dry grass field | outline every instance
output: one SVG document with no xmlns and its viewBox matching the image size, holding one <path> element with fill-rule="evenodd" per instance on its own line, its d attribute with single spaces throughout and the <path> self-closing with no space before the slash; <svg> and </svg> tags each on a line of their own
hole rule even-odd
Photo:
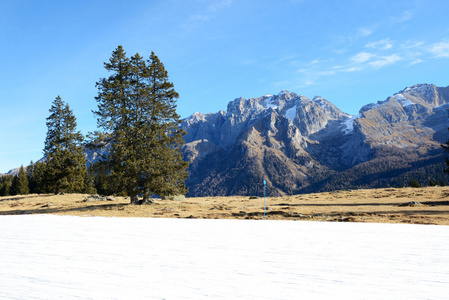
<svg viewBox="0 0 449 300">
<path fill-rule="evenodd" d="M 396 188 L 353 190 L 266 198 L 265 218 L 269 220 L 299 220 L 345 222 L 405 223 L 449 225 L 449 187 L 426 187 L 424 188 Z M 113 201 L 84 201 L 88 195 L 77 194 L 55 195 L 34 195 L 0 197 L 0 215 L 35 214 L 50 214 L 84 216 L 130 217 L 175 218 L 239 219 L 264 219 L 264 198 L 252 199 L 243 196 L 225 197 L 209 197 L 187 198 L 183 201 L 157 200 L 152 205 L 130 205 L 128 198 L 115 197 Z"/>
</svg>

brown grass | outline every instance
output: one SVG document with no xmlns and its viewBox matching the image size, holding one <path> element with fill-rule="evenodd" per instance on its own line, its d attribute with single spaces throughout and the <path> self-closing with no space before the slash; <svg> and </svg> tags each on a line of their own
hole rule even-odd
<svg viewBox="0 0 449 300">
<path fill-rule="evenodd" d="M 395 188 L 355 190 L 266 198 L 266 219 L 273 220 L 301 220 L 349 222 L 404 223 L 449 225 L 449 187 L 428 187 L 424 188 Z M 83 216 L 134 217 L 231 219 L 264 219 L 264 198 L 250 199 L 244 196 L 224 197 L 209 197 L 187 198 L 183 201 L 156 200 L 154 204 L 148 205 L 129 205 L 129 199 L 116 197 L 116 201 L 95 201 L 83 202 L 87 195 L 78 194 L 54 195 L 34 195 L 0 197 L 0 215 L 35 214 L 49 214 Z M 417 202 L 417 204 L 403 205 L 410 202 Z"/>
</svg>

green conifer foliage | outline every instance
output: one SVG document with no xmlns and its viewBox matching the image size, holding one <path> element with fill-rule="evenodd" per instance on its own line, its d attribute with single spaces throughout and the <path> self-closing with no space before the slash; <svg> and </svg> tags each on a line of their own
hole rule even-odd
<svg viewBox="0 0 449 300">
<path fill-rule="evenodd" d="M 109 63 L 105 63 L 105 68 L 113 74 L 109 78 L 102 78 L 97 84 L 99 91 L 97 98 L 98 110 L 94 112 L 97 118 L 97 124 L 104 132 L 103 137 L 108 136 L 103 142 L 110 145 L 107 163 L 111 180 L 117 188 L 116 192 L 125 191 L 131 198 L 131 203 L 137 203 L 137 194 L 143 194 L 147 197 L 152 193 L 161 195 L 174 194 L 183 194 L 187 192 L 185 185 L 188 163 L 183 160 L 181 149 L 184 142 L 183 137 L 185 133 L 180 127 L 180 117 L 176 112 L 176 101 L 179 96 L 175 90 L 173 84 L 168 81 L 168 75 L 163 64 L 153 52 L 147 61 L 137 54 L 128 59 L 122 47 L 118 47 L 112 54 Z"/>
<path fill-rule="evenodd" d="M 10 175 L 7 175 L 0 177 L 0 196 L 6 196 L 11 195 L 11 187 L 14 176 Z"/>
<path fill-rule="evenodd" d="M 13 176 L 10 187 L 9 194 L 12 195 L 18 195 L 18 176 L 14 175 L 16 176 Z"/>
<path fill-rule="evenodd" d="M 33 175 L 35 166 L 32 160 L 28 166 L 27 166 L 26 170 L 26 174 L 28 182 L 29 188 L 29 192 L 32 193 L 30 194 L 35 193 L 36 187 L 34 182 L 33 181 Z"/>
<path fill-rule="evenodd" d="M 45 186 L 45 190 L 57 194 L 64 192 L 81 192 L 84 190 L 85 178 L 87 176 L 86 161 L 83 151 L 82 143 L 83 137 L 81 133 L 76 130 L 77 125 L 75 116 L 69 106 L 58 96 L 53 102 L 49 111 L 50 115 L 47 119 L 47 125 L 48 129 L 45 143 L 44 154 L 46 158 L 44 176 L 42 184 Z"/>
<path fill-rule="evenodd" d="M 27 176 L 25 170 L 23 166 L 21 166 L 19 172 L 19 174 L 15 176 L 15 178 L 13 181 L 13 193 L 16 195 L 28 195 L 29 193 L 29 184 Z"/>
<path fill-rule="evenodd" d="M 45 180 L 46 168 L 46 164 L 38 161 L 34 164 L 29 172 L 29 177 L 30 189 L 31 193 L 37 193 L 39 194 L 48 192 L 46 188 Z"/>
</svg>

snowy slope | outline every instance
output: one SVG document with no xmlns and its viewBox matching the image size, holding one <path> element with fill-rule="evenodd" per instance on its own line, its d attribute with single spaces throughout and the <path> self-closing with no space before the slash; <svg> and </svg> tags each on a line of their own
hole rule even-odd
<svg viewBox="0 0 449 300">
<path fill-rule="evenodd" d="M 275 299 L 312 299 L 316 298 L 351 299 L 441 299 L 449 296 L 449 226 L 333 223 L 278 221 L 208 220 L 133 218 L 89 218 L 43 215 L 25 216 L 1 216 L 0 221 L 0 299 Z"/>
</svg>

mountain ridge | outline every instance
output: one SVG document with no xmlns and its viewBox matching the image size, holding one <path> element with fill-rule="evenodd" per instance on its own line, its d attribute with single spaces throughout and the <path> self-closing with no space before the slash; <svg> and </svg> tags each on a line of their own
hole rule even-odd
<svg viewBox="0 0 449 300">
<path fill-rule="evenodd" d="M 407 178 L 398 181 L 398 166 L 407 162 L 418 162 L 435 156 L 442 157 L 443 153 L 440 145 L 447 140 L 449 97 L 449 87 L 437 87 L 432 84 L 418 84 L 399 91 L 385 100 L 362 106 L 358 115 L 352 116 L 343 112 L 329 101 L 319 96 L 310 99 L 284 90 L 278 94 L 246 99 L 241 97 L 229 102 L 227 111 L 205 114 L 197 113 L 183 120 L 182 126 L 187 132 L 184 149 L 186 159 L 191 161 L 190 176 L 187 182 L 191 195 L 206 195 L 261 194 L 261 182 L 266 179 L 271 194 L 279 195 L 326 189 L 332 189 L 329 182 L 338 182 L 337 188 L 347 187 L 372 186 L 375 180 L 354 184 L 344 184 L 338 178 L 351 171 L 360 173 L 363 166 L 375 170 L 382 160 L 389 160 L 391 167 L 382 167 L 385 177 L 383 184 L 406 184 Z M 414 174 L 413 166 L 406 173 Z M 424 164 L 422 172 L 431 166 Z M 439 164 L 433 159 L 431 165 Z M 437 177 L 441 178 L 443 174 L 438 172 Z M 350 177 L 357 178 L 357 174 Z"/>
<path fill-rule="evenodd" d="M 349 115 L 323 97 L 317 96 L 310 98 L 283 90 L 276 95 L 267 95 L 247 99 L 240 97 L 229 102 L 226 109 L 213 113 L 203 113 L 197 112 L 182 120 L 181 126 L 186 130 L 185 143 L 183 150 L 185 159 L 190 161 L 190 175 L 186 183 L 190 190 L 189 196 L 248 195 L 263 195 L 263 180 L 267 180 L 267 193 L 273 196 L 344 189 L 382 187 L 407 185 L 410 179 L 418 179 L 424 184 L 430 180 L 444 181 L 444 153 L 440 145 L 448 140 L 449 114 L 449 87 L 438 87 L 432 84 L 418 84 L 401 90 L 384 100 L 362 106 L 357 115 Z M 89 164 L 97 160 L 100 154 L 108 149 L 97 151 L 85 151 Z M 14 174 L 13 169 L 6 174 Z"/>
</svg>

